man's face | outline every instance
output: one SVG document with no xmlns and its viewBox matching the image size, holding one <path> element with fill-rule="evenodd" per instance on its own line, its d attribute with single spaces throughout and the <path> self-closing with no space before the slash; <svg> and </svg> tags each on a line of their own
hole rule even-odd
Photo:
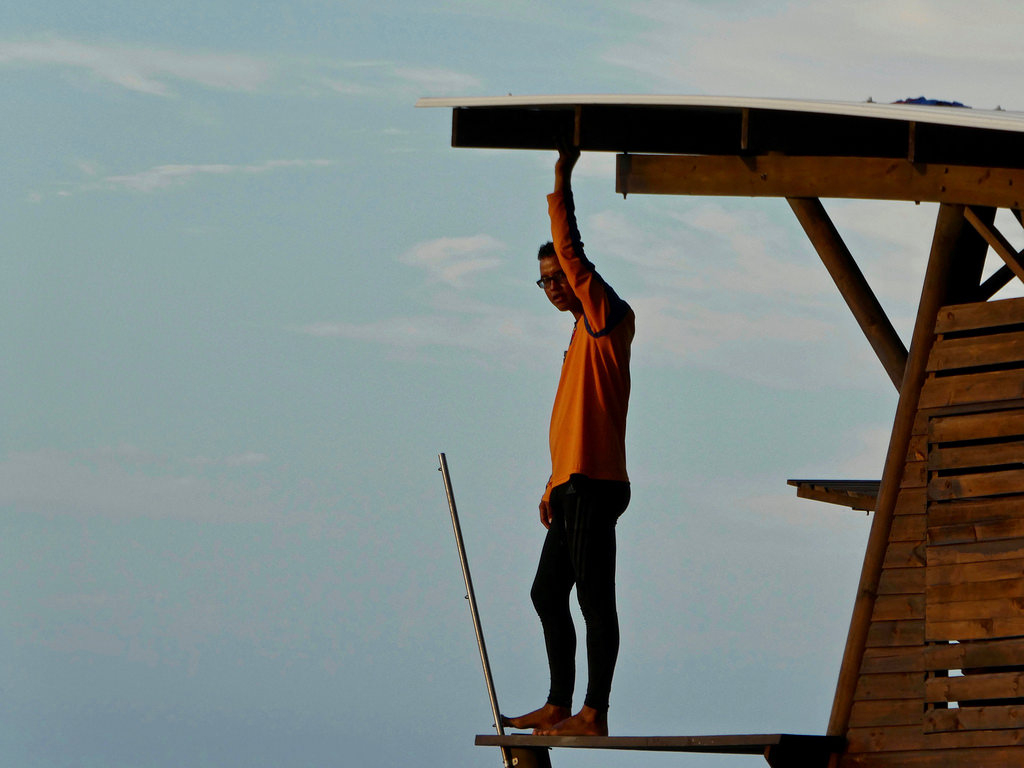
<svg viewBox="0 0 1024 768">
<path fill-rule="evenodd" d="M 544 282 L 544 291 L 551 303 L 561 311 L 571 311 L 575 315 L 582 312 L 582 306 L 573 291 L 557 258 L 553 256 L 547 256 L 539 260 L 540 277 Z"/>
</svg>

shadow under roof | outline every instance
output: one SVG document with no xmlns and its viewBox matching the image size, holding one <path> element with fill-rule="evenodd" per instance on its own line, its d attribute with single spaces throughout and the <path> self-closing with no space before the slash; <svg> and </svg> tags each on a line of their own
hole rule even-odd
<svg viewBox="0 0 1024 768">
<path fill-rule="evenodd" d="M 554 149 L 556 136 L 572 135 L 581 149 L 591 151 L 701 155 L 765 155 L 895 158 L 915 162 L 1024 169 L 1024 113 L 963 107 L 735 97 L 627 95 L 560 95 L 457 98 L 421 98 L 416 106 L 453 109 L 452 146 L 512 149 Z"/>
</svg>

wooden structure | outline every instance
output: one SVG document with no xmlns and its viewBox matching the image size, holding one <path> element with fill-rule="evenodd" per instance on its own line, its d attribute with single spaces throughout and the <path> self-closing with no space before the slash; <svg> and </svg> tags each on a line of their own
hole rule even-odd
<svg viewBox="0 0 1024 768">
<path fill-rule="evenodd" d="M 900 396 L 880 481 L 792 480 L 801 496 L 875 510 L 826 736 L 819 737 L 745 736 L 664 738 L 658 747 L 611 738 L 573 746 L 696 749 L 763 753 L 772 766 L 855 768 L 1024 766 L 1024 299 L 993 299 L 1013 278 L 1024 279 L 1024 258 L 993 224 L 997 208 L 1010 209 L 1019 224 L 1024 203 L 1024 114 L 946 107 L 673 97 L 512 97 L 495 99 L 421 100 L 420 105 L 453 108 L 453 146 L 552 149 L 554 135 L 570 135 L 583 151 L 617 151 L 616 189 L 624 193 L 786 197 Z M 938 212 L 909 351 L 902 343 L 821 204 L 820 197 L 938 202 Z M 565 740 L 519 737 L 478 737 L 478 743 L 508 742 L 523 746 L 566 746 Z M 990 249 L 1004 264 L 985 280 L 983 266 Z"/>
</svg>

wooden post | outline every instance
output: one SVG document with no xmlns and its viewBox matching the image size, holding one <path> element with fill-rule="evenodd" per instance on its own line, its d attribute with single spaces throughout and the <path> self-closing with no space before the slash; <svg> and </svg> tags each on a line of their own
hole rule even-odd
<svg viewBox="0 0 1024 768">
<path fill-rule="evenodd" d="M 905 373 L 884 466 L 875 515 L 873 519 L 827 734 L 843 736 L 846 732 L 878 587 L 882 563 L 886 553 L 893 515 L 921 390 L 926 374 L 926 366 L 934 336 L 934 328 L 939 309 L 945 304 L 950 291 L 950 279 L 962 240 L 961 235 L 964 225 L 964 209 L 963 205 L 943 204 L 939 210 Z"/>
<path fill-rule="evenodd" d="M 896 388 L 900 390 L 907 362 L 908 352 L 821 203 L 817 198 L 786 198 L 843 297 Z"/>
</svg>

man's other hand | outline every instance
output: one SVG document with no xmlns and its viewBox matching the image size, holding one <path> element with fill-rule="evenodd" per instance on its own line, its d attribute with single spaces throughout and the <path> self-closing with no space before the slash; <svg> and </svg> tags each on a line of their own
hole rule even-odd
<svg viewBox="0 0 1024 768">
<path fill-rule="evenodd" d="M 549 502 L 543 499 L 539 503 L 540 520 L 546 529 L 550 527 L 552 519 L 552 514 Z"/>
</svg>

